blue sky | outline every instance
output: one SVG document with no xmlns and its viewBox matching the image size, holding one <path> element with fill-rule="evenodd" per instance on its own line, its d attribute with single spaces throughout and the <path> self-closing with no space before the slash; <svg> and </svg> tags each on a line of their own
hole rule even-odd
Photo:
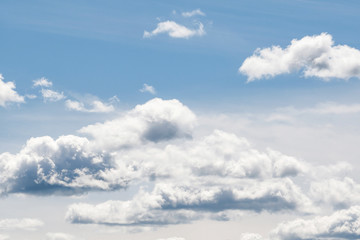
<svg viewBox="0 0 360 240">
<path fill-rule="evenodd" d="M 171 1 L 167 0 L 127 1 L 5 1 L 0 1 L 0 75 L 0 239 L 42 239 L 46 240 L 93 239 L 171 240 L 220 239 L 239 240 L 312 239 L 360 239 L 358 224 L 360 217 L 359 153 L 360 82 L 359 1 L 311 0 Z M 348 216 L 356 216 L 351 220 L 346 220 Z M 307 233 L 307 227 L 315 230 Z"/>
</svg>

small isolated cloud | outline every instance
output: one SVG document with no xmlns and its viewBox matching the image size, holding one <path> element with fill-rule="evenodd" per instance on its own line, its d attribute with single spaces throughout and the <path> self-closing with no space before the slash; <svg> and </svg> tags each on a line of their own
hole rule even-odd
<svg viewBox="0 0 360 240">
<path fill-rule="evenodd" d="M 63 92 L 58 92 L 48 89 L 42 89 L 41 92 L 45 102 L 49 101 L 52 102 L 56 102 L 61 100 L 65 98 L 65 94 L 64 96 Z"/>
<path fill-rule="evenodd" d="M 205 16 L 205 13 L 200 10 L 201 9 L 197 9 L 192 11 L 186 12 L 182 12 L 182 16 L 188 18 L 188 17 L 192 17 L 197 15 L 201 16 Z"/>
<path fill-rule="evenodd" d="M 328 81 L 332 78 L 342 79 L 346 80 L 350 78 L 360 78 L 360 50 L 344 45 L 335 45 L 331 35 L 326 33 L 319 34 L 321 35 L 306 36 L 299 40 L 295 39 L 284 49 L 279 46 L 273 46 L 269 48 L 257 49 L 253 56 L 246 58 L 239 70 L 239 72 L 247 76 L 249 82 L 259 79 L 273 77 L 282 74 L 287 74 L 299 71 L 303 71 L 305 77 L 317 77 L 322 79 Z"/>
<path fill-rule="evenodd" d="M 15 84 L 12 82 L 4 82 L 3 79 L 4 79 L 2 75 L 0 73 L 0 106 L 4 107 L 9 103 L 23 103 L 25 102 L 24 97 L 19 95 L 15 90 Z"/>
<path fill-rule="evenodd" d="M 113 105 L 101 102 L 100 100 L 95 100 L 89 103 L 89 107 L 85 107 L 85 104 L 81 102 L 72 100 L 68 100 L 66 101 L 65 102 L 65 106 L 70 110 L 83 112 L 94 113 L 104 113 L 113 112 L 115 109 Z"/>
<path fill-rule="evenodd" d="M 73 236 L 68 234 L 62 233 L 47 233 L 46 236 L 46 240 L 73 240 L 76 238 Z"/>
<path fill-rule="evenodd" d="M 25 95 L 26 98 L 31 99 L 35 99 L 38 97 L 36 95 L 32 94 L 29 94 Z"/>
<path fill-rule="evenodd" d="M 142 87 L 139 91 L 144 93 L 145 92 L 151 93 L 151 94 L 155 95 L 156 93 L 156 91 L 154 87 L 150 85 L 146 84 L 143 84 L 143 89 Z"/>
<path fill-rule="evenodd" d="M 44 225 L 44 224 L 41 220 L 30 218 L 25 218 L 21 219 L 0 219 L 0 230 L 35 230 Z"/>
<path fill-rule="evenodd" d="M 261 235 L 254 233 L 243 233 L 242 235 L 241 233 L 241 237 L 240 240 L 265 240 Z"/>
<path fill-rule="evenodd" d="M 33 86 L 36 87 L 50 87 L 54 84 L 52 82 L 47 79 L 43 77 L 39 79 L 33 81 Z"/>
<path fill-rule="evenodd" d="M 304 220 L 306 219 L 298 219 L 280 224 L 276 229 L 272 231 L 270 239 L 292 240 L 295 239 L 299 240 L 318 239 L 330 240 L 331 239 L 360 239 L 360 206 L 354 206 L 346 210 L 338 211 L 329 216 L 316 217 L 312 219 Z"/>
<path fill-rule="evenodd" d="M 165 21 L 157 24 L 157 28 L 150 32 L 146 31 L 144 31 L 143 37 L 146 38 L 152 37 L 162 33 L 167 33 L 170 37 L 175 38 L 181 38 L 188 39 L 191 37 L 204 35 L 205 33 L 204 27 L 202 23 L 199 23 L 199 25 L 197 29 L 190 29 L 173 21 Z"/>
</svg>

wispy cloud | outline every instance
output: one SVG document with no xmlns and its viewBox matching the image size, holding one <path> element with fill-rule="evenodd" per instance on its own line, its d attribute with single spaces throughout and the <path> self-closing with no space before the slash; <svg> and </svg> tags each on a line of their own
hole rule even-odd
<svg viewBox="0 0 360 240">
<path fill-rule="evenodd" d="M 197 9 L 192 11 L 186 12 L 182 12 L 182 16 L 185 17 L 192 17 L 197 15 L 201 16 L 205 16 L 205 13 L 200 10 L 201 9 Z"/>
<path fill-rule="evenodd" d="M 360 78 L 360 50 L 344 45 L 335 45 L 331 35 L 326 33 L 319 34 L 321 35 L 306 36 L 299 40 L 293 39 L 290 45 L 283 49 L 279 46 L 273 46 L 269 48 L 257 49 L 253 56 L 246 58 L 239 70 L 239 72 L 247 76 L 249 82 L 259 79 L 273 77 L 282 74 L 287 74 L 298 71 L 303 71 L 305 77 L 318 77 L 328 82 L 332 78 L 344 79 L 346 80 L 353 77 Z"/>
<path fill-rule="evenodd" d="M 0 73 L 0 106 L 4 107 L 9 103 L 23 103 L 25 102 L 24 97 L 19 95 L 15 90 L 15 84 L 12 82 L 5 82 L 3 81 L 4 79 L 2 75 Z"/>
<path fill-rule="evenodd" d="M 177 23 L 173 21 L 166 21 L 158 23 L 156 29 L 150 32 L 146 31 L 144 31 L 143 37 L 145 38 L 149 38 L 157 35 L 163 33 L 167 33 L 170 37 L 175 38 L 181 38 L 188 39 L 195 36 L 203 36 L 205 33 L 204 27 L 202 23 L 199 23 L 197 29 L 191 29 Z"/>
<path fill-rule="evenodd" d="M 142 87 L 139 91 L 144 93 L 145 92 L 151 93 L 151 94 L 155 95 L 156 93 L 156 91 L 154 87 L 150 85 L 146 84 L 143 84 L 143 89 Z"/>
<path fill-rule="evenodd" d="M 41 91 L 42 97 L 43 95 L 44 102 L 50 101 L 51 102 L 56 102 L 61 100 L 65 98 L 65 94 L 64 96 L 63 92 L 58 92 L 48 89 L 42 89 Z"/>
<path fill-rule="evenodd" d="M 62 233 L 47 233 L 46 236 L 46 240 L 73 240 L 76 238 L 73 236 L 68 234 Z"/>
<path fill-rule="evenodd" d="M 27 218 L 19 219 L 13 218 L 15 219 L 0 219 L 0 230 L 35 230 L 40 227 L 44 225 L 44 223 L 40 220 L 31 218 Z"/>
<path fill-rule="evenodd" d="M 70 110 L 83 112 L 96 113 L 104 113 L 113 112 L 115 109 L 113 105 L 105 103 L 99 100 L 94 100 L 89 103 L 89 107 L 85 107 L 85 104 L 81 102 L 72 100 L 66 100 L 65 102 L 65 106 Z"/>
<path fill-rule="evenodd" d="M 36 87 L 50 87 L 54 84 L 52 82 L 47 79 L 43 77 L 39 79 L 33 81 L 33 86 Z"/>
</svg>

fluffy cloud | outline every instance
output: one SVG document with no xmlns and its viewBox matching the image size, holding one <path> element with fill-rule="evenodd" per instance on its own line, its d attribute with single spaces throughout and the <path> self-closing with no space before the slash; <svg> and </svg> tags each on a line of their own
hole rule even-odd
<svg viewBox="0 0 360 240">
<path fill-rule="evenodd" d="M 346 210 L 338 211 L 329 216 L 317 217 L 307 220 L 301 219 L 297 219 L 293 221 L 287 222 L 280 224 L 273 232 L 272 230 L 271 239 L 291 240 L 296 239 L 330 239 L 356 239 L 360 238 L 360 206 L 354 206 Z"/>
<path fill-rule="evenodd" d="M 199 23 L 198 29 L 190 29 L 173 21 L 165 21 L 157 24 L 157 28 L 150 32 L 146 31 L 145 30 L 143 36 L 144 38 L 148 38 L 163 33 L 167 33 L 170 37 L 175 38 L 183 38 L 187 39 L 191 37 L 204 35 L 205 33 L 204 27 L 202 23 Z"/>
<path fill-rule="evenodd" d="M 42 89 L 41 92 L 45 102 L 48 101 L 52 102 L 56 102 L 61 100 L 65 98 L 65 95 L 61 92 L 62 93 L 58 92 L 48 89 Z"/>
<path fill-rule="evenodd" d="M 0 106 L 4 107 L 9 103 L 23 103 L 25 102 L 24 97 L 19 95 L 14 89 L 15 89 L 15 84 L 12 82 L 5 82 L 3 81 L 4 79 L 2 75 L 0 73 Z"/>
<path fill-rule="evenodd" d="M 85 107 L 84 103 L 78 101 L 70 100 L 66 100 L 65 102 L 65 106 L 70 110 L 83 112 L 98 113 L 104 113 L 113 112 L 115 109 L 113 105 L 104 103 L 98 100 L 95 100 L 90 103 L 90 108 Z"/>
<path fill-rule="evenodd" d="M 62 233 L 47 233 L 46 235 L 46 239 L 49 240 L 73 240 L 75 239 L 74 236 L 68 234 Z"/>
<path fill-rule="evenodd" d="M 37 219 L 29 218 L 25 218 L 21 219 L 0 219 L 0 230 L 35 230 L 40 227 L 44 225 L 45 224 L 41 221 Z"/>
<path fill-rule="evenodd" d="M 253 56 L 247 58 L 239 69 L 240 73 L 247 75 L 249 82 L 258 79 L 272 77 L 277 75 L 295 72 L 301 70 L 304 72 L 305 77 L 317 77 L 327 81 L 332 78 L 347 79 L 354 77 L 360 78 L 360 50 L 345 45 L 334 45 L 331 34 L 323 33 L 319 35 L 306 36 L 299 40 L 296 39 L 292 40 L 290 45 L 283 49 L 279 46 L 272 46 L 271 48 L 257 49 Z"/>
<path fill-rule="evenodd" d="M 156 142 L 178 138 L 191 137 L 192 131 L 196 123 L 196 116 L 185 106 L 177 100 L 170 100 L 166 101 L 156 98 L 143 105 L 138 105 L 132 110 L 125 114 L 124 116 L 114 120 L 87 126 L 81 129 L 80 132 L 89 135 L 94 138 L 95 145 L 103 149 L 109 149 L 107 148 L 117 149 L 125 147 L 130 147 L 134 145 L 139 145 L 145 141 Z"/>
<path fill-rule="evenodd" d="M 54 84 L 52 82 L 47 79 L 43 77 L 39 79 L 33 81 L 33 86 L 36 87 L 50 87 Z"/>
<path fill-rule="evenodd" d="M 147 92 L 153 94 L 153 95 L 156 94 L 156 91 L 154 87 L 150 85 L 145 84 L 142 86 L 144 87 L 139 90 L 141 92 Z"/>
<path fill-rule="evenodd" d="M 197 15 L 201 16 L 205 16 L 205 13 L 200 10 L 201 9 L 197 9 L 192 11 L 186 12 L 182 12 L 182 16 L 185 17 L 192 17 Z"/>
</svg>

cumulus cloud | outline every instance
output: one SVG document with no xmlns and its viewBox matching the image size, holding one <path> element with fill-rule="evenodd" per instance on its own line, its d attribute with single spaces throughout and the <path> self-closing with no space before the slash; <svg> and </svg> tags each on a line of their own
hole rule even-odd
<svg viewBox="0 0 360 240">
<path fill-rule="evenodd" d="M 192 11 L 186 12 L 182 12 L 182 16 L 185 17 L 192 17 L 197 15 L 201 16 L 205 16 L 205 13 L 200 10 L 201 9 L 197 9 Z"/>
<path fill-rule="evenodd" d="M 15 90 L 15 84 L 12 82 L 5 82 L 3 81 L 4 79 L 2 75 L 0 73 L 0 106 L 5 107 L 7 104 L 12 103 L 23 103 L 25 102 L 24 97 L 19 95 Z"/>
<path fill-rule="evenodd" d="M 156 94 L 156 91 L 154 87 L 150 85 L 146 84 L 143 84 L 143 88 L 142 88 L 138 91 L 142 92 L 146 92 L 150 93 L 154 95 Z"/>
<path fill-rule="evenodd" d="M 50 87 L 54 84 L 52 82 L 47 79 L 43 77 L 39 79 L 33 81 L 33 86 L 36 87 Z"/>
<path fill-rule="evenodd" d="M 312 219 L 304 220 L 306 219 L 298 219 L 280 224 L 276 229 L 272 231 L 271 235 L 271 239 L 291 240 L 296 239 L 302 240 L 309 239 L 356 239 L 360 238 L 360 206 L 354 206 L 349 209 L 338 211 L 329 216 L 316 217 Z"/>
<path fill-rule="evenodd" d="M 253 56 L 246 58 L 239 70 L 240 72 L 248 77 L 248 82 L 263 78 L 273 77 L 282 74 L 287 74 L 298 71 L 303 71 L 305 77 L 317 77 L 327 81 L 333 78 L 343 79 L 356 78 L 360 78 L 360 50 L 344 45 L 335 45 L 331 35 L 326 33 L 319 34 L 321 35 L 306 36 L 299 40 L 295 39 L 284 49 L 279 46 L 273 46 L 269 48 L 257 49 Z"/>
<path fill-rule="evenodd" d="M 175 38 L 183 38 L 187 39 L 191 37 L 204 35 L 205 33 L 204 27 L 202 23 L 199 23 L 199 25 L 197 29 L 190 29 L 173 21 L 165 21 L 157 24 L 157 28 L 150 32 L 146 31 L 144 31 L 143 37 L 146 38 L 152 37 L 162 33 L 167 33 L 170 37 Z"/>
<path fill-rule="evenodd" d="M 89 135 L 94 138 L 96 145 L 104 149 L 109 148 L 117 149 L 123 147 L 127 147 L 140 144 L 144 141 L 156 142 L 178 138 L 191 137 L 192 131 L 196 123 L 196 117 L 193 112 L 177 100 L 169 100 L 165 101 L 159 98 L 155 98 L 142 105 L 138 105 L 133 109 L 120 118 L 114 120 L 87 126 L 81 129 L 80 132 Z"/>
<path fill-rule="evenodd" d="M 46 235 L 46 239 L 49 240 L 73 240 L 76 238 L 73 236 L 68 234 L 62 233 L 47 233 Z"/>
<path fill-rule="evenodd" d="M 56 102 L 61 100 L 65 98 L 65 94 L 64 96 L 63 92 L 58 92 L 48 89 L 43 89 L 42 88 L 41 93 L 45 102 L 49 101 L 52 102 Z"/>
<path fill-rule="evenodd" d="M 30 218 L 17 219 L 13 218 L 15 219 L 0 219 L 0 230 L 35 230 L 44 225 L 44 224 L 41 220 Z"/>
<path fill-rule="evenodd" d="M 83 112 L 96 113 L 104 113 L 113 112 L 115 109 L 113 105 L 105 103 L 99 100 L 95 100 L 90 102 L 90 107 L 85 107 L 85 104 L 81 102 L 72 100 L 66 100 L 65 103 L 66 108 L 70 110 Z"/>
</svg>

